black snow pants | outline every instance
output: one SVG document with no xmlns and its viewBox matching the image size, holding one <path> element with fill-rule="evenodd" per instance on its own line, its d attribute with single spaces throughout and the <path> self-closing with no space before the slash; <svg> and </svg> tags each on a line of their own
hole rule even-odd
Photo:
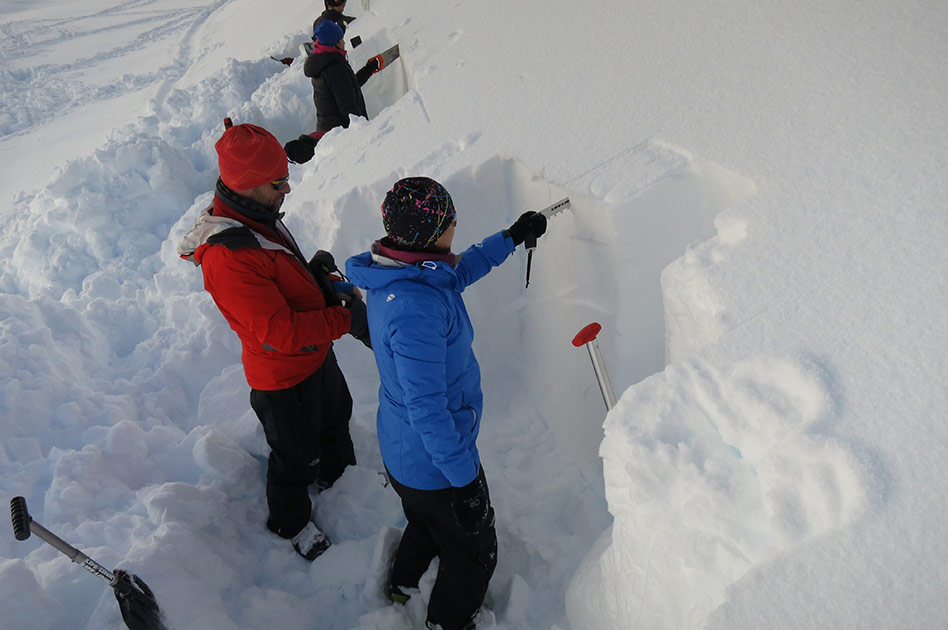
<svg viewBox="0 0 948 630">
<path fill-rule="evenodd" d="M 312 508 L 307 487 L 317 481 L 326 488 L 341 476 L 346 466 L 356 464 L 349 426 L 352 408 L 352 399 L 344 377 L 336 361 L 334 353 L 330 350 L 323 365 L 299 384 L 282 390 L 251 390 L 251 405 L 263 426 L 267 442 L 271 449 L 268 462 L 266 490 L 269 512 L 268 529 L 285 538 L 292 538 L 310 521 Z"/>
<path fill-rule="evenodd" d="M 392 586 L 415 587 L 433 559 L 439 557 L 439 568 L 428 606 L 428 621 L 447 630 L 455 630 L 467 627 L 483 602 L 489 582 L 497 563 L 497 539 L 494 524 L 494 512 L 491 506 L 488 521 L 489 525 L 476 535 L 466 533 L 454 519 L 451 502 L 452 488 L 437 490 L 422 490 L 406 487 L 390 476 L 393 487 L 400 497 L 408 523 L 400 541 L 390 577 Z M 486 478 L 482 469 L 479 474 L 486 486 Z"/>
</svg>

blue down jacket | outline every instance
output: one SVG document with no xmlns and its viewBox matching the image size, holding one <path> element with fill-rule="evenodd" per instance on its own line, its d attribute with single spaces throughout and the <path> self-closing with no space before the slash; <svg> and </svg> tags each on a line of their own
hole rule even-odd
<svg viewBox="0 0 948 630">
<path fill-rule="evenodd" d="M 377 419 L 377 430 L 382 457 L 391 475 L 404 486 L 424 490 L 465 486 L 476 478 L 480 465 L 476 444 L 482 408 L 479 366 L 472 350 L 474 332 L 461 295 L 464 289 L 504 261 L 515 250 L 512 238 L 500 231 L 462 253 L 456 266 L 437 260 L 408 265 L 369 251 L 349 258 L 345 270 L 351 282 L 367 290 L 367 312 L 372 343 L 381 381 Z"/>
</svg>

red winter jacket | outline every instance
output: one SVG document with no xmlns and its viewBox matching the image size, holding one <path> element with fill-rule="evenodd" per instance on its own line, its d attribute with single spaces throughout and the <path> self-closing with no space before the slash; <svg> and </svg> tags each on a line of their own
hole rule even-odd
<svg viewBox="0 0 948 630">
<path fill-rule="evenodd" d="M 333 341 L 350 332 L 351 316 L 345 306 L 329 306 L 288 231 L 279 224 L 271 229 L 240 214 L 215 196 L 210 221 L 224 221 L 209 229 L 206 223 L 190 258 L 203 269 L 204 284 L 222 313 L 242 341 L 242 361 L 249 386 L 259 390 L 278 390 L 298 384 L 322 365 Z M 198 220 L 189 237 L 198 232 L 200 222 L 208 218 L 206 213 Z M 242 229 L 237 223 L 251 229 Z"/>
</svg>

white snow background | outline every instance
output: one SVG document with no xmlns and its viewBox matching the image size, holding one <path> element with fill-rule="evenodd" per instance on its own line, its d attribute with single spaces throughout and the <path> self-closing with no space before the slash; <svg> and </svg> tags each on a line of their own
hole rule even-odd
<svg viewBox="0 0 948 630">
<path fill-rule="evenodd" d="M 286 220 L 307 253 L 328 248 L 340 263 L 382 234 L 378 205 L 398 177 L 427 174 L 448 186 L 459 210 L 458 250 L 509 224 L 521 213 L 569 195 L 573 210 L 553 218 L 534 255 L 532 283 L 525 289 L 522 251 L 467 292 L 487 396 L 480 448 L 497 509 L 500 558 L 479 627 L 507 629 L 947 628 L 948 624 L 948 375 L 948 4 L 941 0 L 803 2 L 659 0 L 517 0 L 498 4 L 433 0 L 350 0 L 353 67 L 397 41 L 402 57 L 364 86 L 371 117 L 324 136 L 311 163 L 292 167 Z M 396 495 L 381 485 L 374 422 L 377 376 L 371 354 L 348 337 L 336 346 L 356 402 L 352 430 L 360 463 L 315 501 L 315 515 L 335 545 L 311 565 L 264 528 L 264 439 L 249 403 L 236 338 L 202 288 L 201 272 L 175 256 L 173 245 L 211 198 L 222 117 L 263 125 L 284 142 L 313 129 L 313 106 L 299 51 L 322 4 L 309 0 L 7 0 L 0 5 L 0 432 L 0 497 L 25 496 L 35 519 L 106 566 L 131 569 L 153 587 L 170 629 L 419 629 L 434 571 L 409 607 L 392 607 L 379 592 L 393 529 L 404 525 Z M 124 628 L 111 589 L 36 537 L 20 542 L 0 535 L 0 627 L 19 630 Z M 571 345 L 572 336 L 592 320 L 604 325 L 599 341 L 620 401 L 607 417 L 586 351 Z M 298 57 L 288 68 L 269 57 Z"/>
</svg>

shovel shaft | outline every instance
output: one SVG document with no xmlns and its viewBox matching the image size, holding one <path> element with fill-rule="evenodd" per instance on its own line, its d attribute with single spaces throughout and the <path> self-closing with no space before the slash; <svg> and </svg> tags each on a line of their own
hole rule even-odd
<svg viewBox="0 0 948 630">
<path fill-rule="evenodd" d="M 21 541 L 26 540 L 33 534 L 40 538 L 67 556 L 72 561 L 111 585 L 115 586 L 117 581 L 115 575 L 47 529 L 34 520 L 29 513 L 25 498 L 18 496 L 11 499 L 11 518 L 16 538 Z"/>
<path fill-rule="evenodd" d="M 18 540 L 25 540 L 34 534 L 67 556 L 72 561 L 109 584 L 113 589 L 124 621 L 129 630 L 166 630 L 161 620 L 160 610 L 152 591 L 140 578 L 123 570 L 109 571 L 80 551 L 32 519 L 23 497 L 14 497 L 11 501 L 11 518 L 15 535 Z"/>
<path fill-rule="evenodd" d="M 70 558 L 70 560 L 111 585 L 114 585 L 115 579 L 114 574 L 90 558 L 85 554 L 60 538 L 35 521 L 31 519 L 30 524 L 30 531 L 37 536 Z"/>
</svg>

